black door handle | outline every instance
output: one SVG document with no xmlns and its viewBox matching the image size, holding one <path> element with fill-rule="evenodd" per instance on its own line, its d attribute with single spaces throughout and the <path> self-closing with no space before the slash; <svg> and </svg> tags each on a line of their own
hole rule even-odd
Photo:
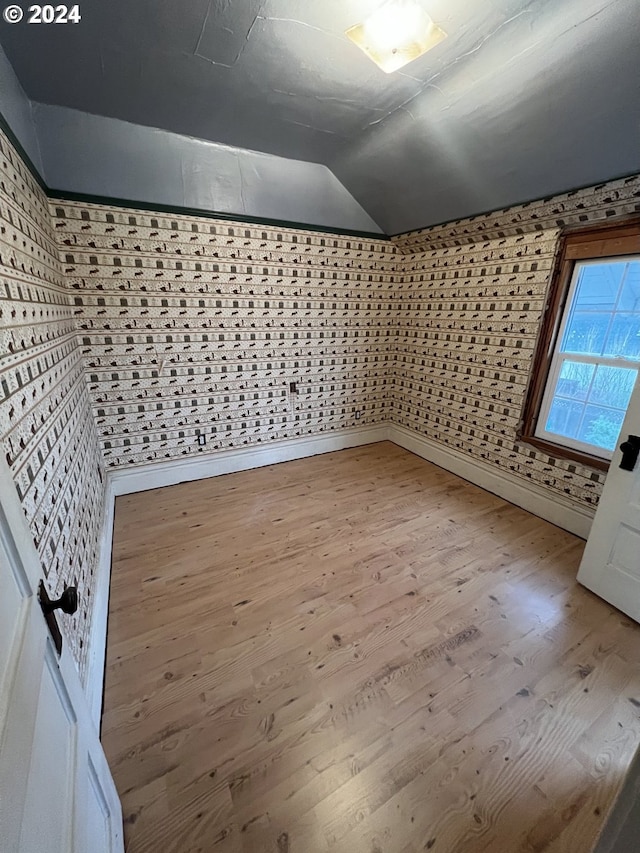
<svg viewBox="0 0 640 853">
<path fill-rule="evenodd" d="M 76 612 L 78 605 L 78 596 L 76 587 L 66 587 L 59 599 L 55 600 L 50 599 L 42 579 L 39 584 L 38 593 L 39 602 L 57 651 L 60 656 L 62 648 L 62 636 L 58 625 L 56 619 L 54 611 L 60 609 L 65 613 L 70 615 Z"/>
<path fill-rule="evenodd" d="M 59 599 L 55 600 L 48 599 L 46 600 L 41 600 L 41 606 L 45 615 L 52 612 L 57 609 L 61 609 L 65 613 L 70 615 L 76 612 L 78 605 L 77 587 L 71 586 L 65 588 Z"/>
<path fill-rule="evenodd" d="M 619 466 L 622 469 L 628 471 L 633 471 L 637 462 L 640 451 L 640 436 L 629 435 L 627 440 L 622 443 L 619 448 L 622 452 L 622 459 Z"/>
</svg>

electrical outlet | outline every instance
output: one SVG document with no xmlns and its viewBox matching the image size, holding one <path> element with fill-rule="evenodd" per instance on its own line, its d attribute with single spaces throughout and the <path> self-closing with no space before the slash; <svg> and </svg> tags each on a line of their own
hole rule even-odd
<svg viewBox="0 0 640 853">
<path fill-rule="evenodd" d="M 197 439 L 198 445 L 202 447 L 206 445 L 206 435 L 202 433 L 201 433 L 197 435 Z"/>
</svg>

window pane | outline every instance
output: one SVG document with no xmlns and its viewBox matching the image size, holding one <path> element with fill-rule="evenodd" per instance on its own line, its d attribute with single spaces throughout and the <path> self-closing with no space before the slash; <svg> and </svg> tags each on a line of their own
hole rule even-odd
<svg viewBox="0 0 640 853">
<path fill-rule="evenodd" d="M 618 301 L 617 310 L 621 311 L 640 312 L 640 261 L 636 261 L 627 263 L 624 278 L 624 284 Z"/>
<path fill-rule="evenodd" d="M 578 437 L 582 441 L 610 450 L 615 448 L 626 412 L 602 407 L 590 405 L 586 407 L 583 422 Z"/>
<path fill-rule="evenodd" d="M 604 354 L 632 358 L 640 358 L 640 261 L 615 261 L 610 263 L 583 263 L 578 265 L 578 279 L 562 341 L 560 351 L 596 355 Z"/>
<path fill-rule="evenodd" d="M 640 359 L 640 313 L 634 314 L 615 314 L 609 332 L 603 354 L 607 356 L 634 359 Z"/>
<path fill-rule="evenodd" d="M 560 398 L 555 398 L 551 406 L 545 427 L 545 431 L 573 438 L 577 438 L 577 433 L 580 426 L 583 404 L 578 402 Z"/>
<path fill-rule="evenodd" d="M 614 449 L 615 445 L 634 386 L 638 370 L 631 368 L 589 364 L 566 360 L 563 364 L 557 382 L 545 427 L 547 432 L 570 438 L 608 450 Z"/>
<path fill-rule="evenodd" d="M 589 402 L 601 404 L 626 411 L 633 389 L 637 374 L 636 370 L 632 369 L 599 365 L 597 369 L 589 397 Z"/>
<path fill-rule="evenodd" d="M 578 400 L 586 400 L 595 369 L 595 365 L 571 361 L 565 361 L 562 366 L 556 387 L 555 396 L 560 396 Z"/>
<path fill-rule="evenodd" d="M 612 311 L 615 307 L 621 283 L 628 265 L 624 260 L 608 263 L 585 263 L 580 265 L 579 279 L 574 300 L 574 306 L 577 311 Z"/>
<path fill-rule="evenodd" d="M 583 354 L 600 355 L 603 350 L 612 314 L 574 311 L 570 317 L 566 327 L 560 351 Z"/>
</svg>

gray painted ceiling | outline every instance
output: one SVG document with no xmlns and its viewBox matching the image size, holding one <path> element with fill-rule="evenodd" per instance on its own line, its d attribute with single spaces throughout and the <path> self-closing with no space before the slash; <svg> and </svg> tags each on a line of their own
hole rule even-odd
<svg viewBox="0 0 640 853">
<path fill-rule="evenodd" d="M 428 11 L 450 37 L 431 51 L 393 74 L 382 73 L 343 33 L 381 4 L 378 0 L 80 0 L 82 20 L 78 25 L 1 25 L 0 40 L 25 91 L 31 99 L 226 144 L 328 165 L 385 232 L 396 233 L 640 171 L 640 3 L 636 0 L 427 0 Z"/>
</svg>

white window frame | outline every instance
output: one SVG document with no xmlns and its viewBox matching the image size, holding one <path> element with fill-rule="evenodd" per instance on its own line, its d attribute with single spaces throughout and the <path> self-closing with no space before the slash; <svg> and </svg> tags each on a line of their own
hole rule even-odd
<svg viewBox="0 0 640 853">
<path fill-rule="evenodd" d="M 544 428 L 548 418 L 560 372 L 565 361 L 632 369 L 636 370 L 636 382 L 640 365 L 640 361 L 621 357 L 596 356 L 560 351 L 565 331 L 571 315 L 581 270 L 586 266 L 607 265 L 618 262 L 627 262 L 640 261 L 640 256 L 623 255 L 591 259 L 576 260 L 574 267 L 561 322 L 555 341 L 554 350 L 541 404 L 534 435 L 538 438 L 606 460 L 610 461 L 614 452 L 596 445 L 574 439 L 558 433 L 548 432 Z"/>
</svg>

